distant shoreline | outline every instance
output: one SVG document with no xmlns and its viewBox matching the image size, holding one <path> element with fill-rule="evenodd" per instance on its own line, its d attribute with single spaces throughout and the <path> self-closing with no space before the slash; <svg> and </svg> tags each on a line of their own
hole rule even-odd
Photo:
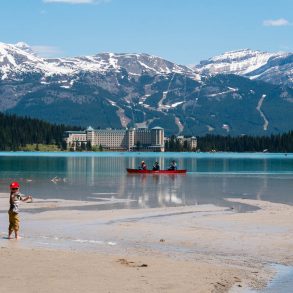
<svg viewBox="0 0 293 293">
<path fill-rule="evenodd" d="M 229 152 L 190 152 L 139 152 L 117 151 L 103 151 L 99 152 L 91 151 L 81 151 L 83 152 L 75 151 L 0 151 L 0 156 L 4 154 L 8 155 L 9 154 L 14 154 L 19 155 L 24 154 L 35 154 L 33 155 L 42 154 L 40 155 L 48 154 L 52 154 L 77 155 L 75 156 L 86 154 L 86 155 L 91 154 L 99 155 L 108 154 L 117 154 L 137 155 L 141 155 L 145 154 L 148 155 L 152 154 L 154 156 L 168 156 L 174 154 L 190 155 L 195 156 L 210 155 L 218 157 L 229 155 L 233 156 L 233 155 L 241 157 L 241 156 L 246 157 L 252 155 L 260 155 L 263 157 L 278 156 L 292 158 L 293 153 L 287 152 Z"/>
</svg>

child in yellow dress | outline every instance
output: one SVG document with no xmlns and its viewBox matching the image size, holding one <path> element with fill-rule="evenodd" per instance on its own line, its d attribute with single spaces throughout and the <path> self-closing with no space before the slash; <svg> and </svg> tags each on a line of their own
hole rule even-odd
<svg viewBox="0 0 293 293">
<path fill-rule="evenodd" d="M 33 201 L 32 200 L 32 196 L 25 196 L 19 192 L 19 190 L 20 186 L 18 182 L 12 182 L 10 185 L 10 207 L 8 212 L 9 216 L 9 218 L 8 239 L 11 239 L 11 235 L 14 230 L 16 240 L 17 239 L 20 239 L 19 238 L 18 234 L 20 221 L 19 216 L 19 205 L 20 201 L 24 201 L 25 202 L 29 200 Z"/>
</svg>

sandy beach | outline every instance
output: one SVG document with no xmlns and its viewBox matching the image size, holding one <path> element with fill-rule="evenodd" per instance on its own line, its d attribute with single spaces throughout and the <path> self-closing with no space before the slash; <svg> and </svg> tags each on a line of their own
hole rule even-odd
<svg viewBox="0 0 293 293">
<path fill-rule="evenodd" d="M 148 209 L 114 210 L 83 210 L 82 207 L 108 203 L 101 199 L 89 202 L 58 200 L 49 201 L 36 199 L 31 204 L 22 204 L 21 209 L 22 226 L 21 231 L 22 239 L 7 241 L 6 237 L 8 200 L 6 194 L 0 194 L 0 222 L 1 232 L 0 247 L 1 259 L 0 274 L 1 280 L 0 291 L 21 292 L 102 292 L 225 292 L 245 288 L 263 288 L 275 273 L 270 264 L 275 263 L 293 266 L 293 207 L 288 205 L 245 199 L 226 199 L 235 202 L 254 206 L 256 210 L 246 213 L 237 213 L 234 209 L 207 205 Z"/>
</svg>

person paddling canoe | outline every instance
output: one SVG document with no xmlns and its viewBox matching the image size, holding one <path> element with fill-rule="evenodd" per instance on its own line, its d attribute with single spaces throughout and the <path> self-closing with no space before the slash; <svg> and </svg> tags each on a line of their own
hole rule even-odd
<svg viewBox="0 0 293 293">
<path fill-rule="evenodd" d="M 169 170 L 177 170 L 177 165 L 175 160 L 172 160 L 168 169 Z"/>
<path fill-rule="evenodd" d="M 145 162 L 146 161 L 142 161 L 138 169 L 141 170 L 147 170 L 147 166 Z"/>
<path fill-rule="evenodd" d="M 153 169 L 151 170 L 156 171 L 160 170 L 160 166 L 158 162 L 159 161 L 156 161 L 153 166 Z"/>
</svg>

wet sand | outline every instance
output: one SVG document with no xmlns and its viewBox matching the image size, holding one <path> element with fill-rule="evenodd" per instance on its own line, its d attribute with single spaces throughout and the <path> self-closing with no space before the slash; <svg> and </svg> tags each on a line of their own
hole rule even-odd
<svg viewBox="0 0 293 293">
<path fill-rule="evenodd" d="M 21 230 L 22 240 L 5 240 L 7 221 L 7 195 L 0 193 L 0 229 L 1 233 L 0 246 L 1 261 L 0 272 L 1 280 L 0 291 L 21 292 L 59 292 L 67 290 L 73 292 L 226 292 L 231 288 L 261 288 L 275 275 L 270 263 L 293 265 L 293 206 L 246 199 L 228 199 L 257 207 L 256 211 L 245 213 L 237 213 L 230 209 L 208 205 L 183 207 L 127 210 L 81 211 L 73 208 L 84 205 L 108 204 L 100 198 L 98 202 L 63 201 L 57 200 L 44 201 L 36 200 L 30 204 L 22 204 L 21 209 L 22 226 Z M 34 208 L 43 212 L 31 213 Z"/>
<path fill-rule="evenodd" d="M 0 286 L 2 292 L 126 292 L 225 292 L 230 285 L 244 277 L 242 270 L 203 263 L 194 263 L 187 261 L 169 259 L 165 257 L 149 255 L 137 257 L 133 256 L 118 256 L 76 252 L 19 249 L 15 251 L 10 248 L 6 249 L 1 248 L 1 264 L 0 273 L 2 281 Z"/>
</svg>

